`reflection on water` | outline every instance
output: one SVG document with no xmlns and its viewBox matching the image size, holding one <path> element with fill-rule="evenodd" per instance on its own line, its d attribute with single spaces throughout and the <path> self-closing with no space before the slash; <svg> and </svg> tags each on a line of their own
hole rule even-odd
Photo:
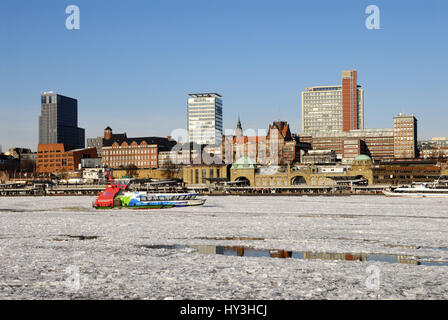
<svg viewBox="0 0 448 320">
<path fill-rule="evenodd" d="M 448 261 L 425 261 L 421 258 L 416 256 L 412 256 L 389 254 L 370 254 L 362 253 L 358 254 L 352 253 L 310 252 L 297 252 L 275 249 L 258 249 L 241 246 L 227 246 L 205 245 L 152 245 L 143 247 L 153 249 L 177 249 L 192 248 L 201 254 L 249 257 L 256 257 L 281 258 L 285 259 L 289 258 L 307 260 L 328 260 L 357 261 L 364 262 L 371 261 L 378 262 L 395 263 L 421 265 L 430 266 L 448 266 Z"/>
<path fill-rule="evenodd" d="M 407 264 L 430 266 L 448 266 L 448 260 L 437 261 L 425 260 L 421 257 L 409 255 L 382 254 L 350 253 L 313 252 L 309 252 L 291 251 L 275 249 L 257 249 L 249 247 L 239 246 L 194 245 L 142 245 L 142 247 L 149 249 L 173 249 L 177 250 L 181 249 L 190 248 L 194 249 L 201 254 L 246 257 L 262 257 L 287 259 L 288 258 L 306 260 L 332 260 L 353 261 L 366 262 L 370 261 L 379 262 Z"/>
</svg>

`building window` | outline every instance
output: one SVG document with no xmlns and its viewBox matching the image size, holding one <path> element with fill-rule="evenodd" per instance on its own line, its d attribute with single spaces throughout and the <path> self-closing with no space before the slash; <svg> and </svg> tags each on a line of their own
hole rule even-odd
<svg viewBox="0 0 448 320">
<path fill-rule="evenodd" d="M 201 180 L 202 184 L 204 184 L 206 183 L 206 169 L 202 169 L 202 182 Z"/>
</svg>

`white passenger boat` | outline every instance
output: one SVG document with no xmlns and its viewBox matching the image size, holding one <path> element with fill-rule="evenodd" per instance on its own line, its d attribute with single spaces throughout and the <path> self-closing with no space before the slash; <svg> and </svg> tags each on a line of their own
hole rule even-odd
<svg viewBox="0 0 448 320">
<path fill-rule="evenodd" d="M 431 186 L 426 183 L 422 184 L 401 187 L 384 189 L 383 194 L 389 197 L 448 197 L 448 187 L 444 186 Z"/>
</svg>

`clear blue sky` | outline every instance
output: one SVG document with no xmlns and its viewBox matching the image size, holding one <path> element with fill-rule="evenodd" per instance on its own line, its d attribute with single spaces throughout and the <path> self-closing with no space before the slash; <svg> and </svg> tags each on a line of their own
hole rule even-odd
<svg viewBox="0 0 448 320">
<path fill-rule="evenodd" d="M 392 127 L 392 117 L 399 112 L 414 113 L 419 121 L 419 137 L 448 136 L 448 85 L 448 4 L 446 0 L 405 1 L 397 0 L 319 0 L 311 1 L 289 0 L 145 0 L 109 1 L 87 0 L 1 0 L 0 6 L 0 142 L 4 151 L 13 145 L 37 149 L 41 91 L 49 90 L 78 99 L 79 126 L 86 128 L 86 137 L 97 137 L 108 124 L 117 132 L 127 131 L 128 136 L 169 135 L 173 129 L 186 127 L 186 94 L 193 92 L 218 92 L 224 96 L 224 127 L 234 129 L 239 113 L 244 128 L 266 129 L 272 121 L 280 118 L 288 121 L 294 133 L 300 130 L 300 92 L 307 86 L 339 84 L 342 70 L 357 67 L 359 84 L 365 89 L 365 123 L 368 128 Z M 365 26 L 365 8 L 372 3 L 381 9 L 381 30 L 368 30 Z M 72 3 L 80 7 L 81 30 L 67 30 L 65 8 Z"/>
</svg>

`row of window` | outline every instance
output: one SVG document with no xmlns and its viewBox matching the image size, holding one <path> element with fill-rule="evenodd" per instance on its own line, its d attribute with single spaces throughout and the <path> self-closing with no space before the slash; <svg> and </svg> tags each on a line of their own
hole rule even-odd
<svg viewBox="0 0 448 320">
<path fill-rule="evenodd" d="M 140 156 L 140 155 L 138 156 L 127 157 L 125 156 L 106 156 L 104 157 L 106 161 L 110 161 L 125 160 L 129 160 L 133 159 L 142 160 L 149 159 L 156 160 L 157 158 L 157 156 L 153 155 L 149 156 L 151 155 Z"/>
<path fill-rule="evenodd" d="M 207 176 L 207 169 L 201 169 L 201 182 L 203 184 L 207 183 L 207 178 L 219 177 L 219 169 L 216 169 L 210 168 L 208 172 L 210 172 L 209 173 L 208 177 Z M 200 169 L 191 169 L 190 173 L 191 175 L 194 170 L 194 178 L 195 176 L 194 182 L 195 184 L 199 184 L 200 179 L 199 178 L 199 171 Z"/>
<path fill-rule="evenodd" d="M 157 153 L 157 149 L 152 147 L 144 150 L 138 150 L 132 149 L 124 150 L 118 149 L 120 150 L 103 150 L 103 152 L 105 156 L 112 155 L 127 155 L 146 154 L 152 154 Z"/>
<path fill-rule="evenodd" d="M 41 103 L 44 104 L 57 103 L 57 96 L 41 96 Z"/>
<path fill-rule="evenodd" d="M 43 151 L 38 151 L 39 154 L 48 153 L 59 153 L 62 151 L 60 150 L 45 150 Z"/>
<path fill-rule="evenodd" d="M 122 166 L 135 165 L 138 167 L 143 167 L 141 168 L 148 167 L 156 167 L 157 165 L 157 161 L 139 161 L 135 162 L 131 161 L 114 161 L 106 164 L 108 165 L 108 166 L 117 168 L 118 167 Z"/>
</svg>

